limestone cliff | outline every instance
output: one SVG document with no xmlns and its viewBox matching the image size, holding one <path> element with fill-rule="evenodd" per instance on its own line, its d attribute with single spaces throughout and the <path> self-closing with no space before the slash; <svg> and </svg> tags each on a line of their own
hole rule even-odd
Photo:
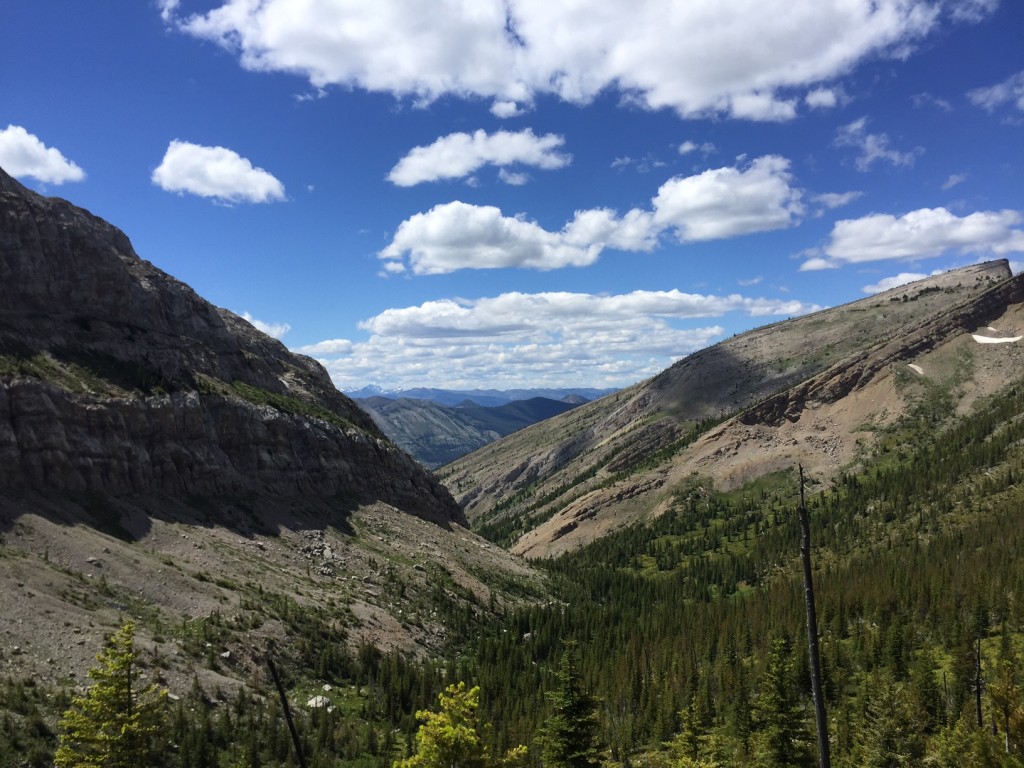
<svg viewBox="0 0 1024 768">
<path fill-rule="evenodd" d="M 124 232 L 64 200 L 36 195 L 0 170 L 0 492 L 92 492 L 115 496 L 317 496 L 354 504 L 379 500 L 438 524 L 466 522 L 447 490 L 383 436 L 365 413 L 334 388 L 324 369 L 313 360 L 292 353 L 233 313 L 213 306 L 188 287 L 137 256 Z"/>
</svg>

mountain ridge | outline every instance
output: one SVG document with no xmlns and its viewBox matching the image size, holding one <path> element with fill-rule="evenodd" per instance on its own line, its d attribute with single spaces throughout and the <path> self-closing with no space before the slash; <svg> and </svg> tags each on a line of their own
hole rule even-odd
<svg viewBox="0 0 1024 768">
<path fill-rule="evenodd" d="M 983 350 L 964 335 L 1006 314 L 1006 326 L 1020 327 L 1021 278 L 1013 276 L 1005 259 L 966 267 L 844 305 L 749 331 L 686 357 L 650 380 L 498 441 L 444 468 L 440 473 L 476 529 L 524 556 L 553 556 L 583 544 L 621 526 L 660 513 L 679 484 L 692 472 L 706 474 L 728 489 L 763 474 L 804 462 L 814 472 L 831 473 L 856 458 L 857 445 L 870 442 L 870 434 L 853 434 L 860 422 L 891 419 L 908 407 L 910 384 L 897 392 L 893 385 L 894 369 L 958 339 L 960 353 L 977 360 L 978 383 L 967 377 L 963 402 L 992 390 L 998 378 L 999 358 L 1020 365 L 1018 349 Z M 956 388 L 943 378 L 926 386 Z M 953 372 L 957 364 L 946 359 L 939 368 Z"/>
<path fill-rule="evenodd" d="M 389 390 L 373 385 L 356 390 L 349 390 L 345 393 L 355 400 L 375 397 L 383 397 L 394 400 L 399 399 L 425 400 L 454 407 L 467 400 L 484 407 L 495 407 L 515 401 L 541 397 L 556 400 L 563 400 L 568 397 L 579 396 L 589 401 L 618 391 L 614 388 L 602 389 L 589 387 L 537 388 L 524 388 L 504 390 L 492 389 L 457 390 L 421 387 L 407 389 Z"/>
<path fill-rule="evenodd" d="M 406 398 L 392 399 L 378 396 L 356 400 L 370 415 L 385 434 L 428 468 L 436 468 L 504 436 L 537 422 L 570 410 L 586 401 L 565 402 L 542 397 L 511 401 L 492 406 L 480 405 L 471 400 L 465 400 L 455 406 L 446 406 L 433 401 Z"/>
</svg>

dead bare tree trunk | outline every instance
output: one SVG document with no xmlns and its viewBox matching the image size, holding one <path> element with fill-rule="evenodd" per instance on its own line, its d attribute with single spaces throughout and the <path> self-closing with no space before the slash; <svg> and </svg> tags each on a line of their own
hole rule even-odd
<svg viewBox="0 0 1024 768">
<path fill-rule="evenodd" d="M 298 733 L 294 723 L 284 689 L 275 666 L 269 655 L 266 660 L 276 687 L 277 688 L 293 743 L 300 768 L 308 768 L 303 754 Z"/>
<path fill-rule="evenodd" d="M 827 718 L 821 683 L 821 667 L 815 601 L 813 589 L 809 519 L 805 503 L 803 467 L 799 464 L 800 502 L 798 510 L 801 529 L 801 555 L 803 566 L 803 573 L 805 604 L 807 619 L 807 629 L 812 691 L 816 722 L 819 763 L 820 768 L 830 768 L 830 748 L 829 744 Z"/>
<path fill-rule="evenodd" d="M 982 688 L 983 684 L 982 679 L 981 654 L 981 636 L 979 632 L 976 642 L 976 657 L 975 684 L 976 710 L 978 729 L 984 728 L 983 718 L 982 701 Z"/>
</svg>

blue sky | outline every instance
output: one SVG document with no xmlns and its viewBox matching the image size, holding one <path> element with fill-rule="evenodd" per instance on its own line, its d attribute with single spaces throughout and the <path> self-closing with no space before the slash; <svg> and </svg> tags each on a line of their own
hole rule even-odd
<svg viewBox="0 0 1024 768">
<path fill-rule="evenodd" d="M 217 0 L 69 2 L 62 0 L 6 0 L 0 11 L 0 166 L 37 191 L 66 198 L 123 228 L 141 256 L 295 348 L 322 360 L 340 388 L 623 386 L 655 374 L 690 352 L 752 327 L 849 301 L 910 279 L 989 258 L 1024 259 L 1024 5 L 1016 0 L 723 0 L 578 2 L 463 0 Z"/>
</svg>

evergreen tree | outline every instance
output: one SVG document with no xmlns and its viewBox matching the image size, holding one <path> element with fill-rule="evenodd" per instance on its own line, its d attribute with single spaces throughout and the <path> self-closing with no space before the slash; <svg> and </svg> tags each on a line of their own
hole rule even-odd
<svg viewBox="0 0 1024 768">
<path fill-rule="evenodd" d="M 1008 754 L 1020 755 L 1024 749 L 1024 687 L 1015 651 L 1009 633 L 1004 625 L 1002 634 L 996 679 L 990 684 L 988 689 L 997 717 L 996 727 L 1003 730 L 1004 751 Z"/>
<path fill-rule="evenodd" d="M 740 756 L 744 758 L 748 755 L 750 738 L 752 727 L 752 715 L 747 680 L 747 673 L 743 660 L 737 657 L 734 661 L 736 669 L 736 677 L 734 697 L 734 703 L 732 708 L 731 727 L 732 736 L 740 743 Z"/>
<path fill-rule="evenodd" d="M 695 692 L 689 704 L 679 715 L 682 722 L 682 729 L 679 735 L 673 741 L 673 747 L 681 756 L 695 761 L 700 755 L 701 738 L 705 731 L 698 709 L 697 694 Z"/>
<path fill-rule="evenodd" d="M 74 698 L 60 721 L 62 733 L 55 757 L 56 768 L 131 768 L 160 765 L 163 751 L 158 743 L 158 737 L 163 719 L 166 691 L 151 686 L 138 690 L 139 670 L 135 660 L 133 644 L 135 625 L 130 620 L 112 635 L 108 646 L 96 656 L 99 664 L 87 672 L 93 683 L 84 696 Z"/>
<path fill-rule="evenodd" d="M 972 768 L 1021 768 L 1024 763 L 1013 755 L 1004 753 L 1000 743 L 984 730 L 977 728 L 973 713 L 966 712 L 957 722 L 939 732 L 933 740 L 926 760 L 928 765 L 938 768 L 961 768 L 965 766 Z"/>
<path fill-rule="evenodd" d="M 674 758 L 672 765 L 676 768 L 716 768 L 719 764 L 715 758 L 717 752 L 725 750 L 726 740 L 717 734 L 709 732 L 707 724 L 703 722 L 697 698 L 697 692 L 695 692 L 689 705 L 679 713 L 683 729 L 667 745 Z"/>
<path fill-rule="evenodd" d="M 425 710 L 418 711 L 415 716 L 422 722 L 416 736 L 417 752 L 408 758 L 394 763 L 394 768 L 484 768 L 487 764 L 487 750 L 480 738 L 477 728 L 477 711 L 479 700 L 479 686 L 468 689 L 463 681 L 446 688 L 439 696 L 440 712 Z"/>
<path fill-rule="evenodd" d="M 756 730 L 753 747 L 755 764 L 764 768 L 790 768 L 794 766 L 810 766 L 812 762 L 810 744 L 801 709 L 795 679 L 792 643 L 786 635 L 780 635 L 773 640 L 766 668 L 754 710 Z"/>
<path fill-rule="evenodd" d="M 942 691 L 935 675 L 936 666 L 933 654 L 929 648 L 923 648 L 918 655 L 911 672 L 912 691 L 915 702 L 924 720 L 923 725 L 926 733 L 933 734 L 944 724 L 945 716 L 945 704 Z"/>
<path fill-rule="evenodd" d="M 557 673 L 558 687 L 555 691 L 549 692 L 548 697 L 552 704 L 552 712 L 543 728 L 543 761 L 546 768 L 595 768 L 600 764 L 599 751 L 597 744 L 598 717 L 596 700 L 584 690 L 574 647 L 570 647 L 563 653 Z"/>
<path fill-rule="evenodd" d="M 909 765 L 919 765 L 924 754 L 924 726 L 921 713 L 903 684 L 894 682 L 892 672 L 886 671 L 865 682 L 866 708 L 859 730 L 858 744 L 853 751 L 857 765 L 866 768 L 896 768 Z"/>
<path fill-rule="evenodd" d="M 440 712 L 425 710 L 417 711 L 416 716 L 422 723 L 416 735 L 417 752 L 408 758 L 394 762 L 394 768 L 485 768 L 490 765 L 489 751 L 482 739 L 478 728 L 477 711 L 479 704 L 479 687 L 475 686 L 467 690 L 464 681 L 448 686 L 439 696 Z M 522 768 L 526 761 L 526 747 L 519 745 L 509 750 L 497 763 L 502 768 Z"/>
</svg>

